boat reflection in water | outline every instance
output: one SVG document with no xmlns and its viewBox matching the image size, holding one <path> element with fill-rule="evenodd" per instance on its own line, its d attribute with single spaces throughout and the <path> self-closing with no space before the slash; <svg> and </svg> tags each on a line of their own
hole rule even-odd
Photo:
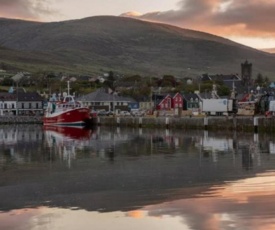
<svg viewBox="0 0 275 230">
<path fill-rule="evenodd" d="M 71 160 L 76 158 L 76 154 L 77 150 L 81 150 L 86 146 L 88 145 L 90 140 L 92 136 L 92 130 L 79 126 L 44 126 L 44 130 L 46 142 L 48 146 L 53 152 L 58 154 L 60 159 L 62 159 L 68 161 L 68 165 L 70 168 L 71 164 Z"/>
</svg>

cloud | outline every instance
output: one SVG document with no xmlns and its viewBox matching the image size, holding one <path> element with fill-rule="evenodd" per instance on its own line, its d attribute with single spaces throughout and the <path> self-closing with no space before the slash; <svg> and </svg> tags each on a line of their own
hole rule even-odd
<svg viewBox="0 0 275 230">
<path fill-rule="evenodd" d="M 138 17 L 142 15 L 141 13 L 134 11 L 131 11 L 121 14 L 121 16 L 128 17 Z"/>
<path fill-rule="evenodd" d="M 13 18 L 24 19 L 35 20 L 39 20 L 44 17 L 46 16 L 48 17 L 57 13 L 57 12 L 50 7 L 51 5 L 51 0 L 0 0 L 0 17 Z"/>
<path fill-rule="evenodd" d="M 274 24 L 275 18 L 275 0 L 251 0 L 247 1 L 239 0 L 182 0 L 178 2 L 178 9 L 174 10 L 159 12 L 150 12 L 142 15 L 134 16 L 134 17 L 146 20 L 171 24 L 182 27 L 211 33 L 224 36 L 250 36 L 273 37 L 275 36 L 275 28 Z"/>
</svg>

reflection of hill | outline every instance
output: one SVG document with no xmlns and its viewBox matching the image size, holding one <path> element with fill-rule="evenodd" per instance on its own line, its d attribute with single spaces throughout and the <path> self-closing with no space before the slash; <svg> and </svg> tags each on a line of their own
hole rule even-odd
<svg viewBox="0 0 275 230">
<path fill-rule="evenodd" d="M 70 168 L 67 167 L 67 163 L 60 160 L 51 158 L 54 149 L 44 145 L 44 140 L 37 141 L 37 146 L 44 146 L 40 152 L 30 151 L 34 147 L 30 146 L 26 150 L 30 155 L 26 156 L 18 150 L 23 157 L 31 159 L 26 163 L 19 165 L 1 165 L 0 184 L 0 206 L 2 210 L 7 210 L 25 207 L 42 205 L 64 207 L 77 207 L 92 211 L 130 210 L 144 205 L 196 196 L 206 191 L 214 185 L 223 185 L 224 181 L 233 181 L 237 179 L 251 177 L 259 172 L 274 169 L 275 156 L 267 154 L 259 154 L 261 165 L 253 164 L 253 170 L 246 170 L 243 166 L 243 154 L 253 139 L 253 134 L 245 138 L 246 142 L 241 138 L 236 139 L 237 145 L 241 142 L 242 146 L 238 147 L 240 151 L 232 152 L 223 152 L 218 155 L 218 161 L 214 162 L 211 158 L 206 156 L 196 146 L 196 141 L 201 141 L 204 134 L 200 132 L 180 133 L 167 133 L 160 131 L 154 132 L 143 130 L 143 134 L 139 134 L 137 130 L 115 130 L 115 132 L 102 128 L 77 152 L 76 159 L 71 162 Z M 113 153 L 109 152 L 109 146 L 104 147 L 105 155 L 100 151 L 104 144 L 109 144 L 112 148 Z M 157 143 L 152 141 L 156 134 L 161 137 Z M 170 144 L 172 140 L 177 140 L 177 146 Z M 215 134 L 209 134 L 213 139 Z M 4 154 L 0 149 L 0 156 Z M 49 156 L 46 160 L 45 155 Z"/>
</svg>

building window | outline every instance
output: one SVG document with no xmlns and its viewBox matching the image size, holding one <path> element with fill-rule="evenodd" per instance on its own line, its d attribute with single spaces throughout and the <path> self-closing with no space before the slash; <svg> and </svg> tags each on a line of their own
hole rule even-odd
<svg viewBox="0 0 275 230">
<path fill-rule="evenodd" d="M 29 103 L 29 108 L 33 108 L 32 107 L 31 105 L 33 104 Z"/>
<path fill-rule="evenodd" d="M 39 107 L 39 103 L 36 103 L 36 109 L 40 108 Z"/>
<path fill-rule="evenodd" d="M 4 103 L 4 109 L 7 109 L 7 105 L 8 104 Z"/>
<path fill-rule="evenodd" d="M 11 104 L 12 109 L 16 108 L 15 107 L 14 103 Z"/>
<path fill-rule="evenodd" d="M 23 102 L 22 104 L 22 108 L 23 110 L 25 106 Z"/>
</svg>

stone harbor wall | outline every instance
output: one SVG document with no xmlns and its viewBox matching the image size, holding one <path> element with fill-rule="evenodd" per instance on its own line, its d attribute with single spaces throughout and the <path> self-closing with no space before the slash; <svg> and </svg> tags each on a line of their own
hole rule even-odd
<svg viewBox="0 0 275 230">
<path fill-rule="evenodd" d="M 40 116 L 0 116 L 0 124 L 42 124 L 42 117 Z"/>
<path fill-rule="evenodd" d="M 132 127 L 139 128 L 155 128 L 178 129 L 199 129 L 223 131 L 230 130 L 243 131 L 266 132 L 275 132 L 275 117 L 268 117 L 260 116 L 262 117 L 244 116 L 246 117 L 241 116 L 229 117 L 224 116 L 196 117 L 191 117 L 125 117 L 101 117 L 93 118 L 92 121 L 93 125 L 100 126 Z M 41 116 L 0 116 L 0 124 L 43 124 Z"/>
</svg>

